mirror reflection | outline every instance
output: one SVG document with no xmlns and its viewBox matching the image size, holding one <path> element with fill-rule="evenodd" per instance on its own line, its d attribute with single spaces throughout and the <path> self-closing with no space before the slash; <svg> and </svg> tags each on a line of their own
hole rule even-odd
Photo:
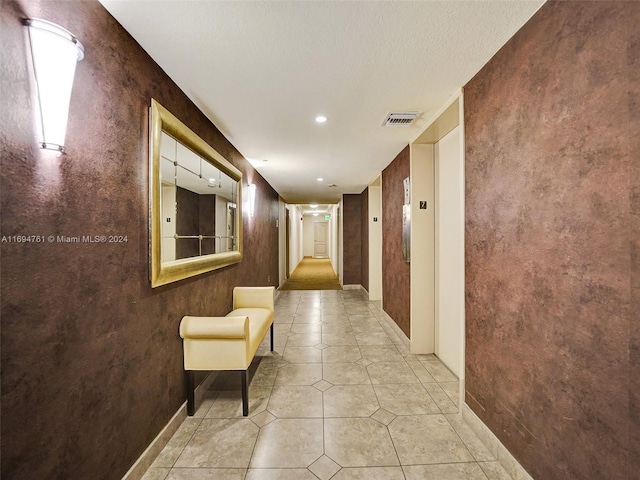
<svg viewBox="0 0 640 480">
<path fill-rule="evenodd" d="M 235 227 L 237 215 L 238 193 L 238 182 L 175 139 L 163 131 L 161 135 L 160 156 L 162 243 L 162 262 L 239 250 Z"/>
<path fill-rule="evenodd" d="M 242 172 L 156 101 L 152 99 L 150 111 L 150 154 L 149 158 L 150 230 L 150 262 L 149 277 L 152 288 L 229 266 L 242 261 Z"/>
</svg>

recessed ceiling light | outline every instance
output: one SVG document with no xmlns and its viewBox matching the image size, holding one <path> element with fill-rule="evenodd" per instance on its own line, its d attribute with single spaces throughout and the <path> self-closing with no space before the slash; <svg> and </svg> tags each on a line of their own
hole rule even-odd
<svg viewBox="0 0 640 480">
<path fill-rule="evenodd" d="M 314 217 L 319 215 L 319 213 L 313 213 L 313 215 Z"/>
<path fill-rule="evenodd" d="M 324 178 L 321 177 L 317 178 L 317 180 L 318 182 L 322 182 L 324 180 L 322 179 Z"/>
<path fill-rule="evenodd" d="M 322 115 L 320 115 L 316 117 L 315 120 L 317 123 L 325 123 L 327 121 L 327 117 Z"/>
<path fill-rule="evenodd" d="M 316 208 L 318 207 L 318 204 L 310 204 L 310 207 L 315 209 Z"/>
</svg>

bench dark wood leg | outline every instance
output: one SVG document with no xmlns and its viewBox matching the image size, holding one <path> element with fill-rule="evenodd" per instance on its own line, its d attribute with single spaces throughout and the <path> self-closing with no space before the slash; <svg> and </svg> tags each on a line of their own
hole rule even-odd
<svg viewBox="0 0 640 480">
<path fill-rule="evenodd" d="M 243 416 L 248 416 L 249 405 L 248 392 L 248 376 L 247 374 L 248 370 L 241 370 L 241 378 L 242 400 Z"/>
<path fill-rule="evenodd" d="M 272 323 L 270 327 L 270 346 L 272 353 L 274 350 L 274 323 Z"/>
<path fill-rule="evenodd" d="M 185 380 L 187 392 L 187 410 L 188 416 L 193 416 L 195 413 L 195 399 L 194 376 L 194 371 L 185 371 Z"/>
</svg>

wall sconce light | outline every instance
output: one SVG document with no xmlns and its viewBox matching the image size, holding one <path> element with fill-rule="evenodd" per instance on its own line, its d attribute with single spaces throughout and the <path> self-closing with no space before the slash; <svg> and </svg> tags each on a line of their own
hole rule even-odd
<svg viewBox="0 0 640 480">
<path fill-rule="evenodd" d="M 25 19 L 22 23 L 28 27 L 33 64 L 37 85 L 43 138 L 40 144 L 42 148 L 65 152 L 65 139 L 70 99 L 76 65 L 84 56 L 84 48 L 75 36 L 65 29 L 53 23 L 39 19 Z"/>
<path fill-rule="evenodd" d="M 255 205 L 256 185 L 254 184 L 250 184 L 248 185 L 249 189 L 249 204 L 250 216 L 253 217 L 254 215 Z"/>
</svg>

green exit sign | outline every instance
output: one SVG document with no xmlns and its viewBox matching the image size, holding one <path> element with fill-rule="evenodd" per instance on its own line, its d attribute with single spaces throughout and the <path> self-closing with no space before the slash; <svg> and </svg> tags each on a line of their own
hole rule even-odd
<svg viewBox="0 0 640 480">
<path fill-rule="evenodd" d="M 330 214 L 325 214 L 324 219 L 326 220 L 330 220 L 331 216 Z"/>
</svg>

